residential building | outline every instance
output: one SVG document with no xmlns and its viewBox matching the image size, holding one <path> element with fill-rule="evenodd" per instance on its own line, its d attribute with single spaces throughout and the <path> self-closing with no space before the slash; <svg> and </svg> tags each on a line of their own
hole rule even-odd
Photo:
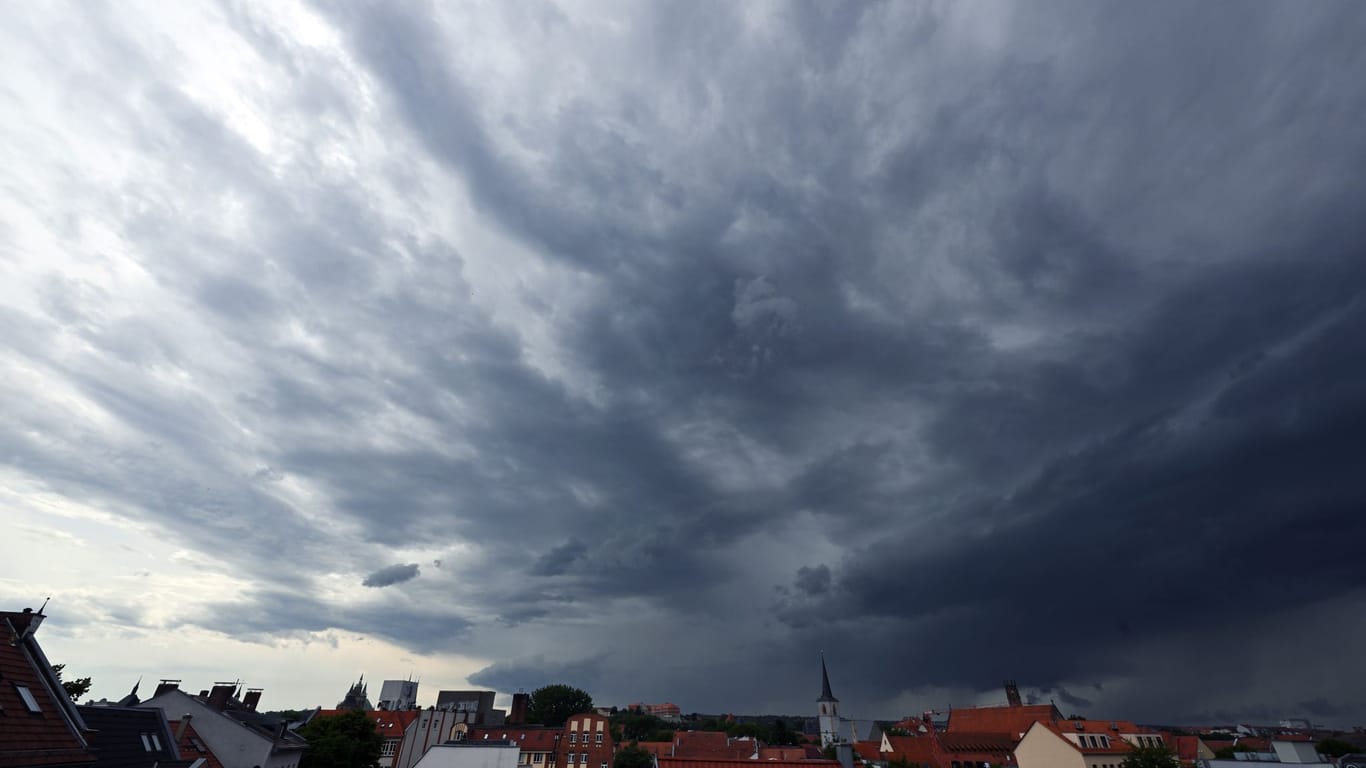
<svg viewBox="0 0 1366 768">
<path fill-rule="evenodd" d="M 984 766 L 1010 766 L 1016 764 L 1013 752 L 1016 740 L 1007 733 L 950 733 L 928 732 L 909 736 L 883 735 L 879 763 L 903 762 L 921 768 L 980 768 Z"/>
<path fill-rule="evenodd" d="M 46 617 L 41 610 L 26 609 L 21 612 L 0 612 L 0 768 L 55 768 L 89 766 L 97 759 L 87 739 L 89 730 L 78 709 L 68 696 L 35 638 L 35 633 Z"/>
<path fill-rule="evenodd" d="M 411 768 L 435 745 L 464 738 L 472 726 L 468 721 L 473 714 L 466 709 L 462 711 L 433 709 L 417 710 L 417 718 L 406 727 L 392 763 L 392 768 Z M 463 727 L 457 735 L 457 725 Z"/>
<path fill-rule="evenodd" d="M 679 706 L 670 702 L 665 702 L 657 704 L 636 703 L 629 705 L 626 709 L 652 715 L 671 722 L 680 722 L 682 714 Z"/>
<path fill-rule="evenodd" d="M 95 768 L 188 768 L 201 765 L 199 758 L 183 760 L 170 726 L 161 710 L 129 707 L 91 705 L 77 707 L 89 729 L 88 738 L 96 758 Z"/>
<path fill-rule="evenodd" d="M 249 690 L 244 698 L 239 700 L 235 694 L 239 683 L 219 683 L 195 696 L 179 689 L 179 681 L 163 680 L 154 695 L 139 706 L 163 710 L 168 718 L 183 719 L 184 715 L 191 715 L 195 731 L 225 768 L 297 768 L 307 744 L 304 738 L 289 730 L 284 720 L 255 711 L 262 695 L 259 689 Z"/>
<path fill-rule="evenodd" d="M 394 711 L 395 710 L 411 710 L 416 708 L 418 682 L 410 680 L 385 680 L 382 684 L 378 705 L 378 709 Z"/>
<path fill-rule="evenodd" d="M 493 707 L 495 695 L 495 691 L 466 690 L 462 691 L 450 690 L 438 691 L 438 698 L 435 706 L 436 710 L 460 713 L 465 718 L 459 721 L 472 725 L 498 725 L 504 722 L 506 713 Z"/>
<path fill-rule="evenodd" d="M 756 761 L 748 759 L 661 757 L 656 759 L 657 768 L 754 768 Z M 784 761 L 779 760 L 763 762 L 764 768 L 840 768 L 841 764 L 837 761 L 822 759 L 818 760 Z"/>
<path fill-rule="evenodd" d="M 560 728 L 545 726 L 532 726 L 508 724 L 503 726 L 489 726 L 470 728 L 467 738 L 471 741 L 509 741 L 517 745 L 519 749 L 518 765 L 534 768 L 552 768 L 555 764 L 555 754 L 562 732 Z"/>
<path fill-rule="evenodd" d="M 1014 751 L 1019 768 L 1118 768 L 1126 756 L 1137 747 L 1168 747 L 1163 734 L 1125 721 L 1075 720 L 1056 722 L 1036 721 L 1029 729 Z"/>
<path fill-rule="evenodd" d="M 1036 721 L 1055 724 L 1065 721 L 1062 714 L 1053 704 L 1044 705 L 998 706 L 956 709 L 950 711 L 946 729 L 949 733 L 1004 733 L 1012 735 L 1018 742 Z"/>
<path fill-rule="evenodd" d="M 559 768 L 609 768 L 615 747 L 607 717 L 595 712 L 573 715 L 562 729 L 555 765 Z"/>
</svg>

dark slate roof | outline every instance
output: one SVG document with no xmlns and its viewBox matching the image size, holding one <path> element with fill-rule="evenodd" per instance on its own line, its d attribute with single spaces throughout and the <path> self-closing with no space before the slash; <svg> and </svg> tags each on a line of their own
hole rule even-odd
<svg viewBox="0 0 1366 768">
<path fill-rule="evenodd" d="M 285 729 L 283 736 L 280 735 L 281 727 L 285 722 L 281 717 L 243 709 L 224 709 L 222 714 L 244 725 L 261 736 L 275 741 L 277 749 L 303 748 L 307 746 L 307 740 L 295 732 Z"/>
<path fill-rule="evenodd" d="M 91 731 L 89 738 L 97 760 L 94 768 L 150 768 L 179 760 L 178 748 L 161 710 L 111 706 L 80 706 L 79 710 Z"/>
<path fill-rule="evenodd" d="M 0 712 L 0 768 L 20 766 L 66 766 L 89 765 L 94 759 L 81 734 L 82 725 L 79 713 L 66 695 L 36 641 L 28 631 L 42 621 L 41 614 L 32 613 L 0 612 Z M 19 690 L 20 685 L 30 693 L 39 711 L 31 713 Z"/>
</svg>

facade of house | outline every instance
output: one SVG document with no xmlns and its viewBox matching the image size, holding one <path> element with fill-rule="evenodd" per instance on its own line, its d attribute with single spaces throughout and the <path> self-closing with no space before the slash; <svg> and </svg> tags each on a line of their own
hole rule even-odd
<svg viewBox="0 0 1366 768">
<path fill-rule="evenodd" d="M 576 715 L 570 718 L 562 730 L 556 757 L 556 768 L 609 768 L 615 748 L 609 722 L 607 717 L 595 712 Z"/>
<path fill-rule="evenodd" d="M 182 757 L 197 761 L 204 761 L 198 764 L 198 768 L 225 768 L 194 729 L 191 721 L 193 717 L 187 717 L 178 721 L 167 721 L 173 732 Z"/>
<path fill-rule="evenodd" d="M 217 684 L 197 697 L 180 690 L 177 681 L 164 681 L 153 696 L 139 706 L 162 710 L 168 718 L 182 719 L 187 714 L 191 716 L 196 734 L 203 741 L 225 768 L 297 768 L 307 745 L 306 740 L 288 729 L 286 722 L 254 711 L 261 691 L 249 693 L 247 699 L 239 701 L 234 695 L 237 684 Z"/>
<path fill-rule="evenodd" d="M 35 638 L 35 633 L 46 617 L 39 611 L 25 610 L 21 612 L 0 612 L 0 768 L 53 768 L 89 766 L 97 759 L 87 739 L 89 730 L 78 709 L 68 696 Z"/>
<path fill-rule="evenodd" d="M 470 729 L 468 739 L 475 742 L 490 741 L 508 741 L 519 747 L 518 765 L 534 768 L 550 768 L 554 766 L 556 750 L 563 733 L 560 728 L 540 726 L 514 725 L 510 724 L 496 727 L 478 727 Z"/>
<path fill-rule="evenodd" d="M 1036 721 L 1014 750 L 1019 768 L 1118 768 L 1128 754 L 1138 747 L 1168 747 L 1167 742 L 1161 733 L 1140 727 L 1126 721 L 1064 720 L 1060 722 Z"/>
</svg>

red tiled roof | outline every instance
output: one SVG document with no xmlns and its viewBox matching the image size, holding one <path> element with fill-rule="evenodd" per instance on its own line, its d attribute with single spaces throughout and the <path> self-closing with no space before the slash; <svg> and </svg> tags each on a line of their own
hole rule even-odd
<svg viewBox="0 0 1366 768">
<path fill-rule="evenodd" d="M 517 725 L 505 725 L 501 726 L 478 726 L 470 728 L 468 738 L 472 740 L 495 739 L 506 739 L 512 741 L 524 752 L 550 752 L 556 749 L 556 736 L 562 732 L 561 728 L 556 727 Z"/>
<path fill-rule="evenodd" d="M 666 757 L 671 755 L 674 744 L 671 741 L 667 742 L 648 742 L 642 741 L 635 744 L 640 748 L 657 757 Z"/>
<path fill-rule="evenodd" d="M 420 712 L 416 710 L 373 710 L 364 713 L 376 724 L 376 730 L 387 739 L 402 738 L 407 727 L 418 718 Z M 323 709 L 318 711 L 316 717 L 330 717 L 338 715 L 349 710 L 335 709 Z"/>
<path fill-rule="evenodd" d="M 957 709 L 951 710 L 946 731 L 951 732 L 1004 733 L 1010 734 L 1018 740 L 1036 721 L 1055 722 L 1062 719 L 1061 713 L 1052 705 L 1031 705 L 1015 707 L 1010 706 Z"/>
<path fill-rule="evenodd" d="M 38 655 L 31 655 L 30 643 L 36 648 L 36 641 L 30 639 L 13 645 L 17 632 L 21 633 L 28 628 L 35 614 L 0 612 L 0 708 L 4 713 L 0 718 L 0 767 L 77 765 L 94 762 L 95 757 L 86 747 L 70 720 L 65 701 L 59 701 L 49 691 L 48 683 L 56 687 L 55 678 Z M 21 685 L 30 692 L 40 711 L 31 714 L 16 687 Z"/>
<path fill-rule="evenodd" d="M 184 731 L 177 740 L 181 758 L 193 761 L 201 758 L 205 759 L 205 768 L 224 768 L 221 762 L 212 752 L 195 731 L 192 724 L 187 723 Z M 173 734 L 179 733 L 180 721 L 169 721 L 169 725 Z"/>
<path fill-rule="evenodd" d="M 881 759 L 881 755 L 880 751 L 881 745 L 881 741 L 858 741 L 853 744 L 854 751 L 861 759 L 872 761 L 877 761 Z"/>
<path fill-rule="evenodd" d="M 775 747 L 759 747 L 758 761 L 802 761 L 807 759 L 807 751 L 801 747 L 783 746 Z M 877 742 L 869 742 L 875 745 L 874 754 L 876 754 Z"/>
<path fill-rule="evenodd" d="M 1007 733 L 977 733 L 955 732 L 939 734 L 937 737 L 940 747 L 947 752 L 997 752 L 1010 753 L 1018 743 L 1018 739 Z"/>
<path fill-rule="evenodd" d="M 658 762 L 658 768 L 756 768 L 758 761 L 743 759 L 684 758 L 674 757 L 659 757 Z M 768 768 L 830 768 L 841 765 L 836 761 L 822 759 L 822 760 L 782 761 L 768 761 L 761 764 Z"/>
<path fill-rule="evenodd" d="M 913 736 L 886 736 L 886 740 L 891 748 L 890 754 L 896 759 L 914 764 L 936 763 L 936 747 L 934 738 L 926 736 L 917 737 Z"/>
<path fill-rule="evenodd" d="M 754 753 L 757 744 L 752 740 L 733 739 L 723 732 L 699 731 L 682 731 L 675 734 L 671 756 L 681 758 L 740 759 L 750 758 Z"/>
</svg>

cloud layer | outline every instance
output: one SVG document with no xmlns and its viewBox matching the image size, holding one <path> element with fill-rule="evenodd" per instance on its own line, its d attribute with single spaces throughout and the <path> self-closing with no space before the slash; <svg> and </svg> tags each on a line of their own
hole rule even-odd
<svg viewBox="0 0 1366 768">
<path fill-rule="evenodd" d="M 1096 715 L 1139 719 L 1308 716 L 1346 723 L 1366 716 L 1352 682 L 1366 671 L 1343 639 L 1361 631 L 1366 577 L 1356 552 L 1366 530 L 1356 442 L 1366 424 L 1366 258 L 1363 54 L 1361 5 L 1047 3 L 1027 11 L 977 3 L 488 5 L 239 2 L 161 9 L 31 6 L 4 27 L 0 141 L 0 372 L 2 481 L 17 516 L 87 542 L 101 525 L 152 537 L 150 578 L 181 599 L 149 609 L 125 591 L 40 578 L 81 606 L 71 623 L 119 620 L 132 633 L 191 627 L 262 645 L 331 630 L 376 637 L 428 659 L 459 655 L 472 683 L 511 689 L 567 679 L 609 702 L 670 698 L 691 710 L 804 712 L 817 693 L 816 650 L 825 649 L 840 698 L 855 715 L 884 716 L 991 700 L 1003 676 Z M 23 583 L 0 581 L 7 600 L 29 599 Z M 35 536 L 56 557 L 72 543 Z"/>
</svg>

